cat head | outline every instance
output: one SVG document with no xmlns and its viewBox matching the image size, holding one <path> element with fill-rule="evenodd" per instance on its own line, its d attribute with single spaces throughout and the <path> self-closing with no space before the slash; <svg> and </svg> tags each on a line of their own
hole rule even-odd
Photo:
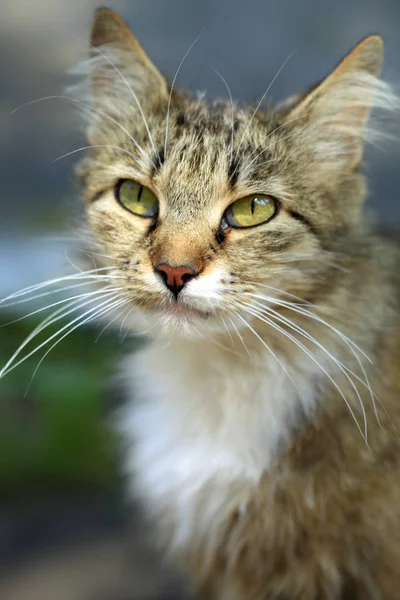
<svg viewBox="0 0 400 600">
<path fill-rule="evenodd" d="M 97 241 L 110 258 L 123 293 L 135 313 L 154 323 L 154 331 L 183 332 L 193 336 L 200 330 L 214 331 L 241 325 L 241 320 L 253 318 L 258 294 L 289 302 L 293 298 L 318 301 L 340 276 L 340 263 L 363 232 L 363 202 L 366 189 L 360 167 L 364 142 L 377 134 L 368 118 L 372 106 L 391 109 L 395 100 L 388 87 L 378 80 L 384 46 L 379 36 L 368 37 L 355 47 L 322 83 L 275 108 L 236 105 L 230 101 L 208 101 L 203 97 L 181 92 L 163 78 L 122 20 L 109 9 L 98 10 L 93 24 L 86 90 L 77 101 L 88 117 L 87 134 L 90 149 L 78 168 L 88 219 Z"/>
</svg>

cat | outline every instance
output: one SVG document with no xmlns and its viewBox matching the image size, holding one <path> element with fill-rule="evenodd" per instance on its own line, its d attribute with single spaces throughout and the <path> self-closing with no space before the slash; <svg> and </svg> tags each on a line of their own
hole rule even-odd
<svg viewBox="0 0 400 600">
<path fill-rule="evenodd" d="M 400 393 L 399 246 L 370 227 L 364 206 L 367 189 L 362 169 L 363 145 L 380 137 L 380 128 L 370 116 L 371 108 L 392 113 L 398 109 L 398 98 L 379 78 L 383 52 L 383 40 L 375 34 L 362 40 L 322 82 L 273 108 L 242 106 L 230 101 L 212 101 L 178 90 L 161 75 L 120 17 L 107 8 L 97 10 L 91 34 L 91 57 L 85 66 L 88 76 L 74 91 L 76 101 L 87 117 L 88 152 L 76 167 L 91 233 L 105 255 L 106 283 L 114 282 L 125 311 L 122 321 L 134 332 L 146 330 L 148 342 L 124 363 L 128 403 L 118 424 L 127 444 L 125 468 L 132 493 L 141 499 L 154 528 L 155 538 L 173 564 L 185 573 L 196 597 L 211 600 L 393 600 L 400 597 Z"/>
</svg>

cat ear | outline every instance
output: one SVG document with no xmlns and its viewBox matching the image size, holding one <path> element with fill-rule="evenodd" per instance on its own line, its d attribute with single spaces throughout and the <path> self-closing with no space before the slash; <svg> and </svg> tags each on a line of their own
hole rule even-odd
<svg viewBox="0 0 400 600">
<path fill-rule="evenodd" d="M 289 111 L 288 119 L 294 119 L 304 126 L 304 141 L 309 144 L 317 159 L 332 165 L 340 164 L 351 169 L 356 168 L 361 160 L 364 141 L 375 133 L 367 127 L 370 111 L 375 106 L 382 108 L 390 108 L 389 104 L 394 100 L 389 88 L 378 79 L 383 57 L 383 41 L 381 37 L 374 35 L 364 39 L 346 56 L 329 76 L 299 100 L 296 106 Z"/>
<path fill-rule="evenodd" d="M 96 11 L 90 38 L 91 48 L 90 75 L 91 91 L 94 102 L 102 104 L 105 98 L 114 97 L 114 102 L 119 100 L 119 107 L 121 107 L 121 97 L 135 103 L 132 94 L 149 101 L 153 99 L 168 98 L 168 89 L 167 82 L 151 61 L 124 21 L 110 9 L 101 8 Z"/>
</svg>

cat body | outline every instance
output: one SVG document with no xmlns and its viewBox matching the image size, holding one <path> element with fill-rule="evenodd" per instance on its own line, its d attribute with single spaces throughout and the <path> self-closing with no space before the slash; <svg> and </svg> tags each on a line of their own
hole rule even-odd
<svg viewBox="0 0 400 600">
<path fill-rule="evenodd" d="M 374 234 L 362 213 L 366 187 L 361 167 L 363 145 L 381 133 L 368 119 L 372 106 L 393 112 L 399 101 L 379 78 L 383 41 L 374 35 L 360 43 L 322 83 L 277 108 L 243 107 L 226 101 L 212 102 L 176 90 L 166 82 L 122 21 L 111 10 L 99 10 L 92 31 L 87 95 L 79 100 L 88 116 L 89 152 L 78 167 L 88 219 L 97 242 L 108 257 L 130 311 L 122 317 L 133 332 L 147 329 L 149 343 L 127 361 L 125 371 L 129 392 L 121 427 L 128 446 L 126 468 L 134 493 L 141 497 L 154 526 L 156 540 L 188 575 L 194 591 L 206 600 L 393 600 L 400 597 L 400 460 L 398 432 L 400 423 L 398 246 Z"/>
<path fill-rule="evenodd" d="M 367 389 L 360 391 L 370 428 L 367 445 L 362 446 L 352 418 L 337 389 L 329 392 L 320 369 L 288 348 L 276 348 L 277 356 L 284 360 L 291 380 L 284 374 L 275 357 L 244 334 L 249 353 L 233 353 L 208 341 L 173 340 L 166 352 L 164 343 L 154 342 L 129 360 L 127 367 L 135 400 L 124 412 L 122 431 L 131 444 L 127 459 L 127 473 L 135 473 L 132 493 L 140 495 L 156 528 L 157 539 L 189 574 L 204 598 L 242 599 L 275 598 L 327 598 L 400 598 L 399 576 L 400 544 L 400 447 L 394 428 L 398 423 L 400 382 L 398 359 L 400 348 L 398 339 L 385 339 L 374 357 L 374 370 L 379 366 L 380 377 L 368 380 L 379 398 L 385 398 L 385 410 L 378 406 L 379 424 Z M 374 348 L 385 327 L 384 318 L 369 339 Z M 352 391 L 345 377 L 339 383 L 341 391 Z M 381 296 L 378 285 L 371 306 Z M 329 369 L 321 351 L 319 361 Z"/>
</svg>

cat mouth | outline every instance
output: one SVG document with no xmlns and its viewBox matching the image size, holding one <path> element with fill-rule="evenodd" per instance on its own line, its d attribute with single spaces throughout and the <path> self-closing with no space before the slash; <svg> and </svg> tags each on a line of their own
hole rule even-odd
<svg viewBox="0 0 400 600">
<path fill-rule="evenodd" d="M 209 312 L 194 308 L 180 302 L 174 302 L 163 308 L 163 312 L 165 316 L 171 317 L 176 319 L 179 321 L 189 323 L 195 320 L 202 319 L 208 319 L 213 315 Z"/>
</svg>

